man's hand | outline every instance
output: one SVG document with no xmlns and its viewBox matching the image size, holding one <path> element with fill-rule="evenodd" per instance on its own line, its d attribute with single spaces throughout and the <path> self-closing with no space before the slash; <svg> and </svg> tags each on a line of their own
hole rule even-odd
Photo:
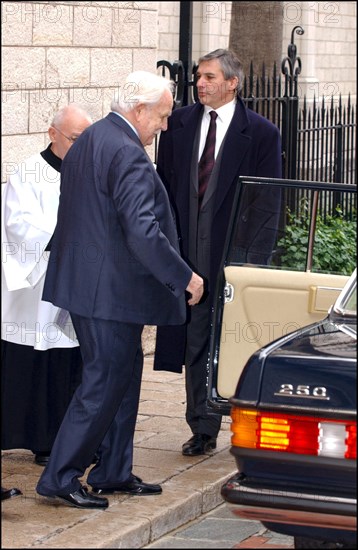
<svg viewBox="0 0 358 550">
<path fill-rule="evenodd" d="M 200 276 L 193 272 L 191 279 L 186 289 L 191 295 L 191 297 L 188 301 L 188 304 L 191 306 L 198 304 L 203 294 L 204 290 L 204 282 L 202 278 Z"/>
</svg>

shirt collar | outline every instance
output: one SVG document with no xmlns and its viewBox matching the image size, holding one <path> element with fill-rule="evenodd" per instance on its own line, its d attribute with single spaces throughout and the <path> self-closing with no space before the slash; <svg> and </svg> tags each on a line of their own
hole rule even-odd
<svg viewBox="0 0 358 550">
<path fill-rule="evenodd" d="M 131 128 L 134 131 L 138 138 L 139 138 L 139 136 L 138 132 L 134 126 L 129 122 L 127 118 L 126 118 L 122 115 L 119 113 L 115 111 L 110 111 L 113 113 L 123 119 Z"/>
<path fill-rule="evenodd" d="M 217 109 L 215 109 L 216 113 L 218 114 L 218 118 L 222 121 L 224 121 L 228 119 L 231 119 L 235 110 L 236 104 L 236 99 L 234 98 L 233 100 L 220 107 Z M 209 116 L 210 111 L 214 110 L 210 107 L 206 105 L 204 107 L 205 112 L 205 116 Z"/>
</svg>

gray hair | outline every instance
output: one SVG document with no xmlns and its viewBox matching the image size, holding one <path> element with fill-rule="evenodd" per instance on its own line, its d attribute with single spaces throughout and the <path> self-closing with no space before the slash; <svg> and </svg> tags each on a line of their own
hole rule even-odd
<svg viewBox="0 0 358 550">
<path fill-rule="evenodd" d="M 236 77 L 238 78 L 238 85 L 236 89 L 238 93 L 242 88 L 243 81 L 244 77 L 243 66 L 241 62 L 237 57 L 232 50 L 224 49 L 218 49 L 199 58 L 198 65 L 202 62 L 211 60 L 216 59 L 218 60 L 225 79 L 226 80 Z"/>
<path fill-rule="evenodd" d="M 120 113 L 125 113 L 134 109 L 137 104 L 141 104 L 154 105 L 160 100 L 165 91 L 169 91 L 173 96 L 175 86 L 174 82 L 156 74 L 144 71 L 137 71 L 128 75 L 124 84 L 117 89 L 111 104 L 111 110 Z"/>
<path fill-rule="evenodd" d="M 70 103 L 59 110 L 55 114 L 51 122 L 51 126 L 56 127 L 61 126 L 64 120 L 74 115 L 78 116 L 79 115 L 83 116 L 83 118 L 88 120 L 91 124 L 93 122 L 91 116 L 81 107 L 75 103 Z"/>
</svg>

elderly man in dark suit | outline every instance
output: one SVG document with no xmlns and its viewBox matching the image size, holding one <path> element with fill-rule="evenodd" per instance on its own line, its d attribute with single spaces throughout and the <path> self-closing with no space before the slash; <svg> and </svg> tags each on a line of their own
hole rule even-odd
<svg viewBox="0 0 358 550">
<path fill-rule="evenodd" d="M 118 492 L 136 495 L 161 494 L 161 486 L 146 483 L 132 473 L 133 439 L 138 408 L 143 362 L 141 335 L 144 324 L 177 324 L 185 321 L 185 290 L 191 295 L 187 303 L 192 307 L 199 302 L 203 292 L 203 281 L 180 257 L 176 226 L 167 193 L 143 147 L 151 144 L 158 131 L 166 130 L 173 103 L 173 86 L 171 82 L 154 74 L 140 71 L 130 74 L 111 106 L 113 112 L 83 133 L 68 153 L 62 166 L 60 203 L 43 295 L 43 299 L 69 311 L 80 345 L 83 362 L 83 378 L 70 404 L 55 441 L 48 464 L 37 485 L 39 495 L 61 498 L 66 503 L 79 508 L 107 508 L 109 499 L 96 495 Z M 87 481 L 93 488 L 89 493 L 79 482 L 98 448 L 99 462 L 90 470 Z"/>
<path fill-rule="evenodd" d="M 196 104 L 175 110 L 169 121 L 168 130 L 161 134 L 158 156 L 158 172 L 166 186 L 177 213 L 183 256 L 195 270 L 205 278 L 207 286 L 203 301 L 188 314 L 186 326 L 170 329 L 158 327 L 155 369 L 180 372 L 185 363 L 187 404 L 186 419 L 194 435 L 183 445 L 182 454 L 191 456 L 204 454 L 215 448 L 222 416 L 207 413 L 206 404 L 206 386 L 211 308 L 238 176 L 281 177 L 281 143 L 278 128 L 262 116 L 246 108 L 238 95 L 243 79 L 242 64 L 230 50 L 218 49 L 199 59 L 197 74 L 197 88 L 199 100 Z M 278 198 L 265 191 L 247 198 L 246 216 L 242 221 L 239 242 L 242 262 L 267 263 L 273 244 L 271 235 L 266 237 L 262 229 L 265 214 L 269 209 L 271 218 L 277 217 L 278 209 L 275 205 Z"/>
</svg>

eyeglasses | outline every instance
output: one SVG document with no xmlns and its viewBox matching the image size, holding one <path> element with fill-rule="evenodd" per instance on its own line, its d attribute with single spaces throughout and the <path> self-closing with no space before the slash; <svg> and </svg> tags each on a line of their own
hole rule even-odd
<svg viewBox="0 0 358 550">
<path fill-rule="evenodd" d="M 72 143 L 73 143 L 77 140 L 79 136 L 70 137 L 63 133 L 61 130 L 54 126 L 51 126 L 56 130 L 62 135 L 69 141 Z"/>
</svg>

